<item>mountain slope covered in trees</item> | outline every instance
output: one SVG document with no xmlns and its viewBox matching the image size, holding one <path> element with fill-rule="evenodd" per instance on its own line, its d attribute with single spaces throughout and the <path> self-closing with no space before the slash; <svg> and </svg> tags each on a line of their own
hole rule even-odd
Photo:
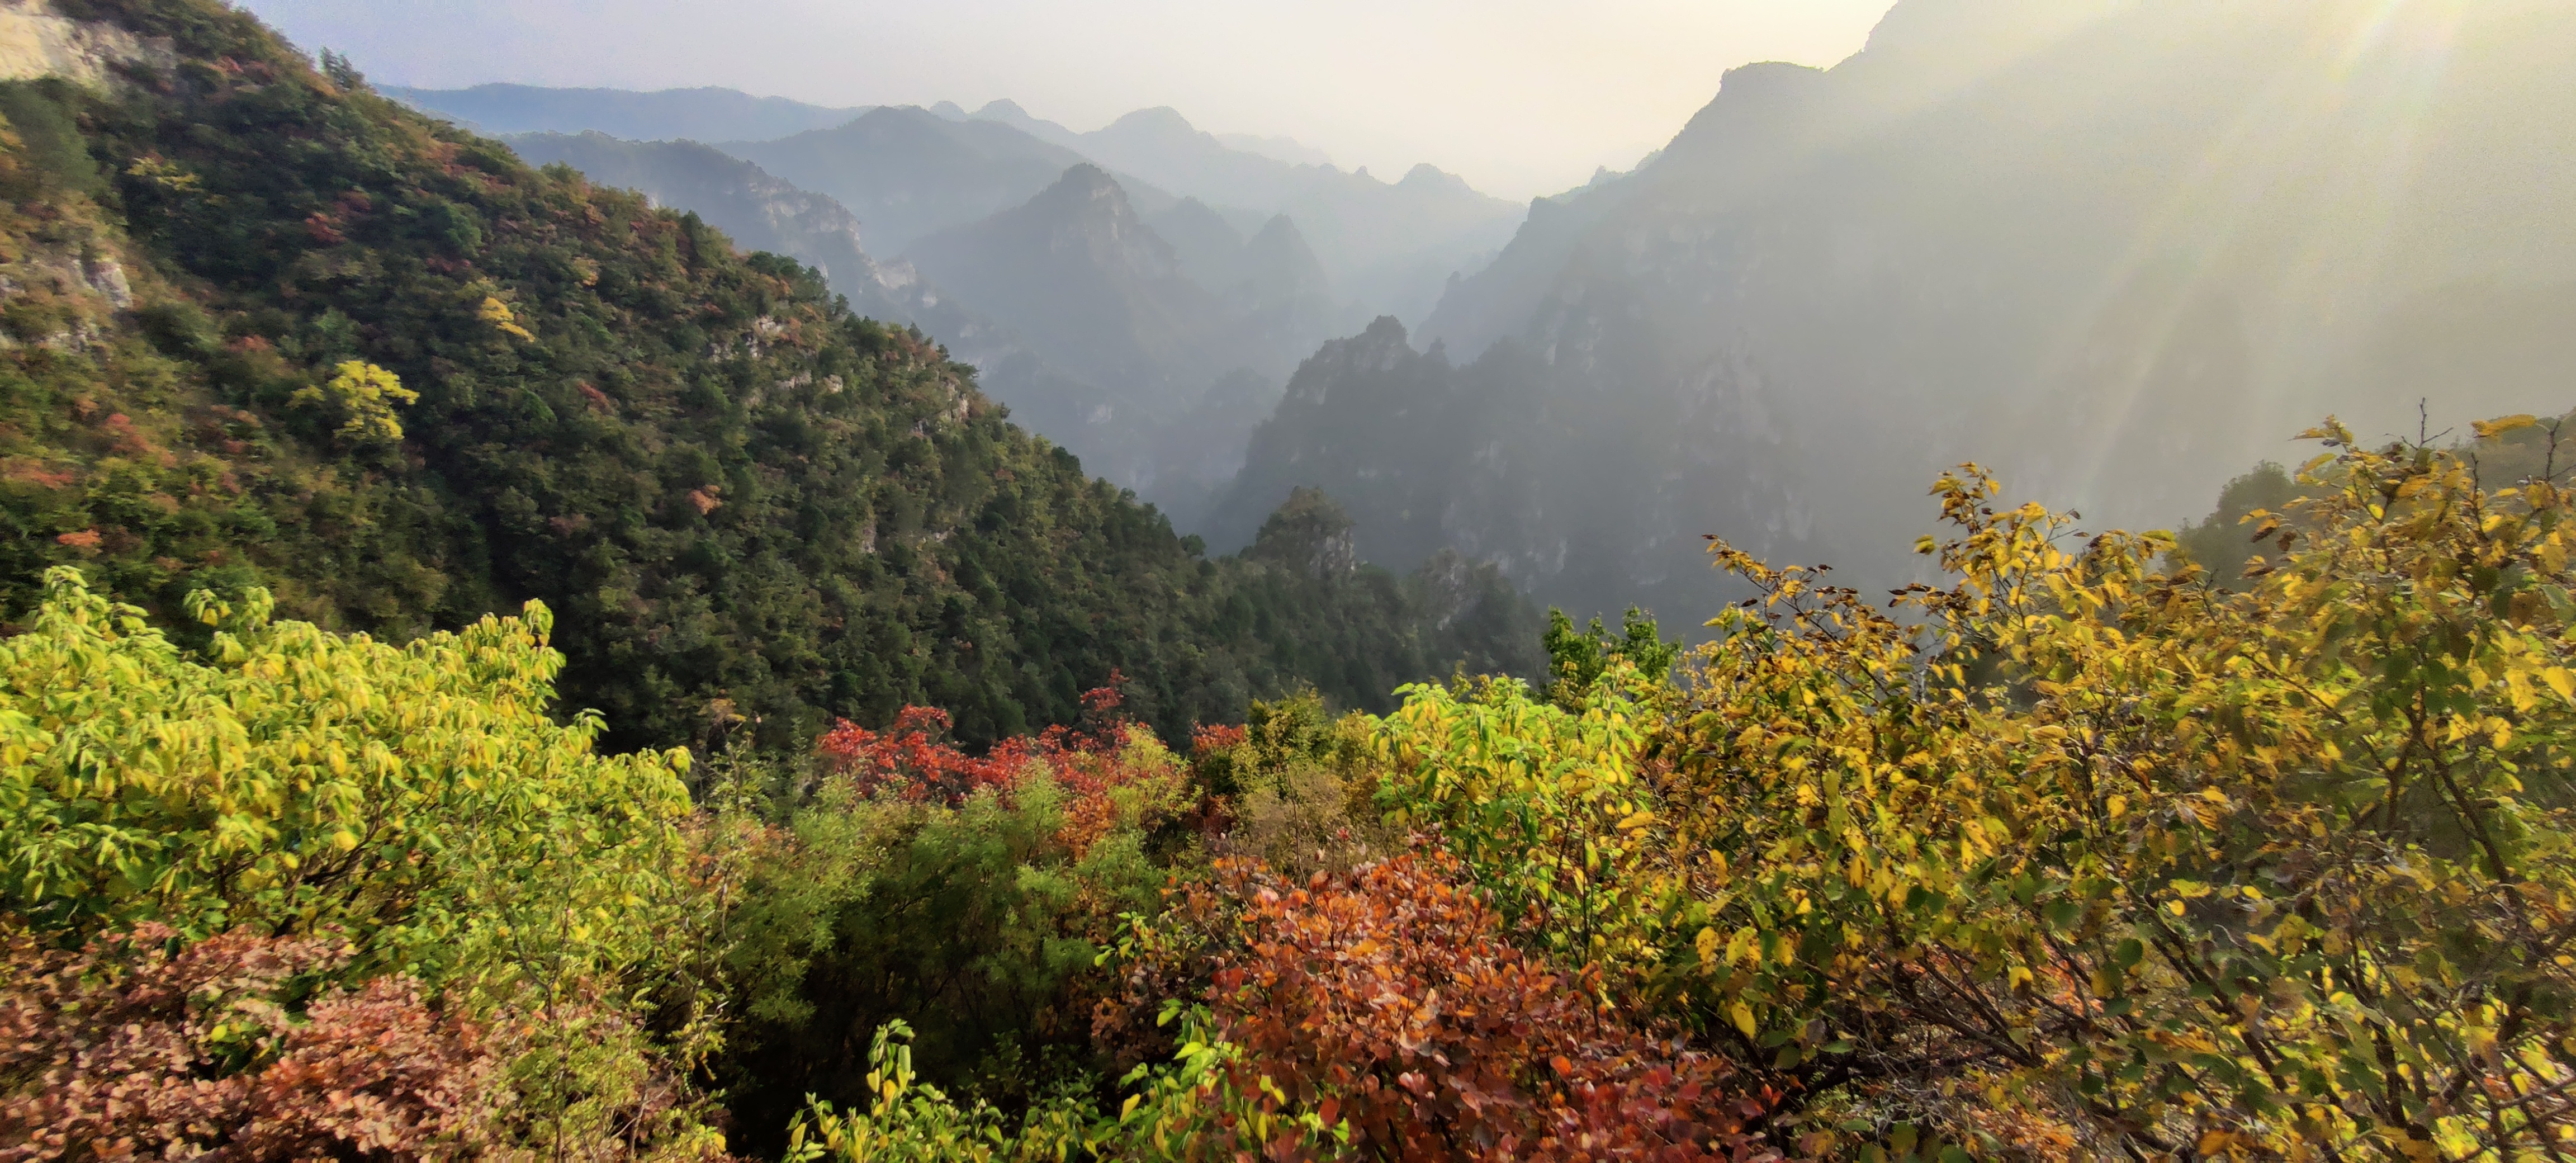
<svg viewBox="0 0 2576 1163">
<path fill-rule="evenodd" d="M 246 16 L 201 0 L 77 0 L 65 15 L 134 34 L 111 89 L 48 81 L 9 86 L 1 106 L 24 147 L 11 155 L 4 456 L 8 607 L 25 610 L 43 567 L 73 563 L 115 594 L 169 612 L 189 588 L 272 587 L 289 614 L 399 639 L 538 597 L 556 610 L 569 702 L 606 711 L 614 745 L 684 742 L 740 718 L 782 743 L 838 714 L 873 721 L 910 702 L 948 707 L 970 741 L 1072 718 L 1079 692 L 1123 673 L 1139 713 L 1168 732 L 1235 715 L 1252 694 L 1307 680 L 1354 704 L 1375 704 L 1406 677 L 1448 671 L 1431 640 L 1469 604 L 1518 602 L 1487 570 L 1465 588 L 1367 573 L 1323 577 L 1198 554 L 1160 516 L 1004 421 L 964 369 L 912 334 L 851 315 L 806 267 L 771 256 L 744 257 L 704 222 L 560 170 L 532 170 L 497 143 L 443 126 L 371 92 L 343 63 L 319 72 Z"/>
</svg>

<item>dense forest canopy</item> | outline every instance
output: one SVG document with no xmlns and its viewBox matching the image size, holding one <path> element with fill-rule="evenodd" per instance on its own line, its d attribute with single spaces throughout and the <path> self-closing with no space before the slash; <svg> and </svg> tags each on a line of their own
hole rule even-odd
<svg viewBox="0 0 2576 1163">
<path fill-rule="evenodd" d="M 1020 429 L 920 334 L 859 317 L 808 268 L 390 103 L 334 55 L 312 63 L 216 0 L 57 0 L 0 12 L 0 33 L 42 31 L 52 75 L 0 85 L 0 774 L 0 1159 L 683 1161 L 1860 1160 L 1876 1163 L 2192 1158 L 2526 1163 L 2576 1149 L 2576 414 L 2373 438 L 2331 419 L 2304 433 L 2306 458 L 2196 485 L 2217 511 L 2176 531 L 2125 532 L 2013 495 L 1973 463 L 1929 480 L 1942 531 L 1910 544 L 1919 583 L 1865 591 L 1712 536 L 1703 551 L 1740 593 L 1682 642 L 1652 616 L 1540 619 L 1494 567 L 1445 550 L 1404 577 L 1365 564 L 1366 534 L 1335 495 L 1287 480 L 1239 556 L 1220 557 Z M 1366 403 L 1394 446 L 1457 381 L 1390 321 L 1310 362 L 1419 389 Z M 1318 380 L 1291 402 L 1312 412 L 1352 404 Z"/>
</svg>

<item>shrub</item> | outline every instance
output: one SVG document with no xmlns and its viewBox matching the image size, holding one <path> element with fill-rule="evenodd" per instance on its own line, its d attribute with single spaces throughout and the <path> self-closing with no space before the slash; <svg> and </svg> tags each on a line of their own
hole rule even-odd
<svg viewBox="0 0 2576 1163">
<path fill-rule="evenodd" d="M 1745 1131 L 1766 1103 L 1737 1085 L 1726 1063 L 1636 1030 L 1600 999 L 1598 980 L 1560 970 L 1508 943 L 1501 919 L 1459 880 L 1463 868 L 1437 852 L 1402 856 L 1340 876 L 1317 876 L 1301 887 L 1249 862 L 1221 862 L 1216 885 L 1187 889 L 1171 916 L 1137 943 L 1123 998 L 1103 1007 L 1098 1024 L 1105 1037 L 1134 1040 L 1143 1019 L 1205 975 L 1198 998 L 1210 1015 L 1207 1036 L 1232 1049 L 1228 1083 L 1239 1095 L 1264 1097 L 1273 1122 L 1254 1135 L 1239 1112 L 1225 1117 L 1273 1158 L 1369 1157 L 1413 1160 L 1767 1157 Z"/>
<path fill-rule="evenodd" d="M 1675 884 L 1666 872 L 1656 796 L 1642 764 L 1650 730 L 1658 721 L 1650 701 L 1658 690 L 1625 661 L 1615 661 L 1575 703 L 1575 710 L 1537 697 L 1517 679 L 1486 680 L 1460 687 L 1406 687 L 1404 705 L 1385 719 L 1378 741 L 1391 770 L 1378 797 L 1394 821 L 1409 827 L 1438 829 L 1441 842 L 1514 928 L 1573 968 L 1592 964 L 1623 972 L 1656 958 Z"/>
<path fill-rule="evenodd" d="M 417 982 L 401 976 L 375 978 L 356 990 L 327 988 L 296 1006 L 288 1005 L 343 966 L 351 950 L 334 940 L 225 934 L 183 947 L 175 930 L 150 924 L 92 939 L 77 952 L 46 949 L 24 934 L 8 942 L 0 996 L 0 1160 L 80 1160 L 213 1155 L 250 1161 L 359 1156 L 402 1160 L 459 1157 L 486 1146 L 499 1068 L 480 1027 L 424 1005 Z"/>
<path fill-rule="evenodd" d="M 1900 621 L 1800 570 L 1774 570 L 1719 546 L 1762 597 L 1718 619 L 1719 645 L 1700 663 L 1674 803 L 1692 894 L 1708 923 L 1678 956 L 1700 966 L 1694 1004 L 1742 1055 L 1809 1103 L 1807 1149 L 1933 1154 L 1940 1139 L 1973 1153 L 2446 1159 L 2551 1157 L 2576 1145 L 2566 1094 L 2576 1085 L 2576 876 L 2567 773 L 2576 760 L 2576 606 L 2567 495 L 2544 480 L 2489 491 L 2464 457 L 2424 446 L 2362 447 L 2330 423 L 2292 513 L 2250 515 L 2272 550 L 2243 594 L 2154 568 L 2172 544 L 2165 535 L 2074 537 L 2069 517 L 1996 504 L 1994 483 L 1968 470 L 1938 488 L 1957 537 L 1933 545 L 1956 584 L 1910 592 Z"/>
<path fill-rule="evenodd" d="M 548 717 L 559 656 L 545 647 L 550 618 L 542 606 L 399 646 L 269 619 L 266 594 L 254 591 L 239 612 L 200 594 L 192 605 L 215 631 L 202 662 L 144 623 L 141 612 L 88 593 L 76 571 L 56 569 L 29 631 L 0 644 L 0 905 L 39 931 L 75 939 L 139 921 L 164 923 L 192 939 L 243 926 L 301 935 L 332 929 L 353 944 L 352 974 L 410 971 L 434 986 L 454 980 L 501 994 L 529 983 L 544 988 L 650 959 L 679 923 L 683 754 L 603 757 L 591 749 L 601 724 L 588 714 L 561 726 Z"/>
<path fill-rule="evenodd" d="M 809 1094 L 857 1110 L 872 1099 L 866 1054 L 873 1032 L 897 1020 L 920 1034 L 902 1053 L 935 1082 L 1005 1107 L 1023 1107 L 1095 1065 L 1084 1042 L 1101 949 L 1119 930 L 1118 914 L 1150 908 L 1167 872 L 1147 842 L 1185 806 L 1186 770 L 1149 732 L 1118 717 L 1111 692 L 1094 692 L 1092 723 L 999 744 L 985 757 L 971 757 L 935 736 L 936 712 L 907 710 L 897 731 L 877 734 L 843 724 L 817 748 L 827 775 L 813 802 L 793 812 L 785 824 L 744 832 L 750 846 L 724 925 L 730 971 L 746 1018 L 727 1054 L 736 1110 L 746 1128 L 782 1131 Z"/>
</svg>

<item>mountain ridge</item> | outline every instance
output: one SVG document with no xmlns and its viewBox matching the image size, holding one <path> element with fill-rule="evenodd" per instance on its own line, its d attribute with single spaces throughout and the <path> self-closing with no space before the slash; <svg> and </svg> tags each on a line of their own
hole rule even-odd
<svg viewBox="0 0 2576 1163">
<path fill-rule="evenodd" d="M 2414 402 L 2439 387 L 2459 416 L 2566 410 L 2556 367 L 2576 360 L 2576 342 L 2538 321 L 2576 301 L 2576 231 L 2528 176 L 2576 163 L 2576 96 L 2541 79 L 2576 52 L 2576 19 L 2562 7 L 2505 4 L 2467 11 L 2455 27 L 2415 10 L 2378 15 L 2366 4 L 2053 6 L 2021 0 L 1901 0 L 1864 51 L 1830 70 L 1766 64 L 1736 70 L 1658 155 L 1635 171 L 1534 205 L 1493 266 L 1454 282 L 1419 334 L 1457 359 L 1439 427 L 1479 436 L 1438 471 L 1407 462 L 1403 478 L 1436 477 L 1438 530 L 1422 533 L 1413 484 L 1373 499 L 1370 482 L 1399 466 L 1343 456 L 1378 413 L 1354 405 L 1343 424 L 1310 416 L 1254 443 L 1241 488 L 1322 485 L 1350 509 L 1371 552 L 1394 562 L 1442 543 L 1497 560 L 1545 601 L 1611 613 L 1630 601 L 1694 609 L 1732 596 L 1700 561 L 1698 535 L 1717 534 L 1766 559 L 1831 562 L 1871 587 L 1916 581 L 1925 566 L 1896 550 L 1931 525 L 1930 504 L 1890 506 L 1962 460 L 1987 464 L 2016 489 L 2113 524 L 2154 527 L 2205 511 L 2202 481 L 2226 478 L 2332 410 L 2374 431 L 2415 431 Z M 1316 397 L 1365 401 L 1373 372 L 1351 368 L 1349 388 Z M 1244 536 L 1240 501 L 1219 544 Z"/>
<path fill-rule="evenodd" d="M 865 114 L 874 107 L 826 107 L 779 97 L 760 97 L 729 88 L 703 87 L 642 92 L 605 88 L 556 88 L 492 82 L 464 89 L 444 90 L 391 86 L 381 89 L 389 97 L 494 136 L 595 131 L 623 139 L 641 141 L 690 140 L 702 142 L 780 137 L 840 125 Z"/>
</svg>

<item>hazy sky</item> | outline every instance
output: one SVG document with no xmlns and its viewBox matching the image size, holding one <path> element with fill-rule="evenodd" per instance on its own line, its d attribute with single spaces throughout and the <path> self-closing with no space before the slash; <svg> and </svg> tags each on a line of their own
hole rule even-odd
<svg viewBox="0 0 2576 1163">
<path fill-rule="evenodd" d="M 716 85 L 834 105 L 1019 102 L 1036 115 L 1088 130 L 1136 107 L 1173 105 L 1204 130 L 1292 136 L 1391 179 L 1420 160 L 1463 174 L 1483 189 L 1516 199 L 1580 184 L 1598 164 L 1622 169 L 1664 142 L 1714 93 L 1724 69 L 1758 59 L 1830 64 L 1856 51 L 1891 0 L 240 0 L 307 49 L 340 49 L 379 83 L 451 88 L 491 81 L 630 88 Z"/>
</svg>

